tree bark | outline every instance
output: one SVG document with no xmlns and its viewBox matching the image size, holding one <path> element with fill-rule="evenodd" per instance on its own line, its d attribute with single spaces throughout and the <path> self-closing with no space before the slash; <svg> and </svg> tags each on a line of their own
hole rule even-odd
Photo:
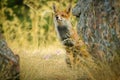
<svg viewBox="0 0 120 80">
<path fill-rule="evenodd" d="M 72 14 L 78 18 L 79 20 L 78 19 L 77 29 L 79 36 L 81 36 L 84 41 L 88 47 L 89 50 L 91 54 L 92 55 L 97 58 L 103 59 L 104 56 L 105 60 L 111 60 L 111 57 L 116 53 L 120 54 L 120 50 L 119 52 L 120 46 L 120 10 L 120 0 L 78 0 L 77 4 L 75 6 L 72 11 Z"/>
<path fill-rule="evenodd" d="M 19 56 L 18 55 L 14 55 L 14 54 L 10 48 L 8 47 L 6 42 L 4 38 L 0 32 L 0 79 L 3 80 L 9 80 L 7 79 L 12 80 L 19 80 L 20 67 L 19 64 Z"/>
</svg>

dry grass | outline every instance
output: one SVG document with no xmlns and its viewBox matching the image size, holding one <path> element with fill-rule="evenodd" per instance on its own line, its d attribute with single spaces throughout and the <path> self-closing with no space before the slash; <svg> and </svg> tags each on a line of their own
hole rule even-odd
<svg viewBox="0 0 120 80">
<path fill-rule="evenodd" d="M 82 67 L 78 70 L 73 70 L 67 67 L 65 61 L 65 52 L 63 48 L 58 46 L 46 46 L 48 47 L 44 47 L 37 49 L 33 49 L 29 50 L 23 49 L 17 50 L 19 49 L 14 49 L 13 51 L 19 54 L 21 59 L 20 62 L 21 66 L 21 80 L 120 80 L 120 76 L 119 78 L 120 72 L 119 73 L 120 67 L 120 57 L 116 58 L 114 62 L 110 64 L 98 62 L 98 63 L 95 69 L 92 69 L 94 68 L 89 66 L 91 65 L 88 65 L 92 63 L 88 63 L 87 62 L 88 66 L 84 66 Z M 85 76 L 87 76 L 88 74 L 89 78 Z M 113 67 L 110 67 L 111 66 Z"/>
<path fill-rule="evenodd" d="M 75 76 L 72 72 L 73 71 L 71 71 L 67 68 L 64 60 L 65 56 L 64 53 L 65 55 L 65 51 L 62 49 L 54 47 L 50 47 L 46 48 L 42 48 L 38 50 L 28 51 L 24 50 L 19 52 L 19 54 L 21 58 L 21 80 L 73 80 Z"/>
</svg>

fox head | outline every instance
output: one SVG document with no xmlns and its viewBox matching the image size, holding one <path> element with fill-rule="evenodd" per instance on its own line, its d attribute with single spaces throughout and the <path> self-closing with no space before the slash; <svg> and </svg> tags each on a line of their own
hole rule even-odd
<svg viewBox="0 0 120 80">
<path fill-rule="evenodd" d="M 70 41 L 71 31 L 70 33 L 72 26 L 71 25 L 70 18 L 71 4 L 69 5 L 67 9 L 62 11 L 63 10 L 58 10 L 55 5 L 54 3 L 53 5 L 54 17 L 54 21 L 55 27 L 57 34 L 64 45 L 68 46 L 72 46 L 73 44 L 71 40 Z"/>
<path fill-rule="evenodd" d="M 56 24 L 57 22 L 57 25 L 62 26 L 70 25 L 70 20 L 69 22 L 71 8 L 71 3 L 68 7 L 68 8 L 62 11 L 58 10 L 55 5 L 56 4 L 53 4 L 54 18 Z"/>
</svg>

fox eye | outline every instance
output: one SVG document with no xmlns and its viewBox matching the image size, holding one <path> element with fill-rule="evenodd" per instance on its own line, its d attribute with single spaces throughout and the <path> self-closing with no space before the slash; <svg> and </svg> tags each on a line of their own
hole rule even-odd
<svg viewBox="0 0 120 80">
<path fill-rule="evenodd" d="M 65 15 L 63 14 L 60 16 L 65 17 Z"/>
<path fill-rule="evenodd" d="M 56 16 L 56 19 L 58 19 L 58 16 Z"/>
</svg>

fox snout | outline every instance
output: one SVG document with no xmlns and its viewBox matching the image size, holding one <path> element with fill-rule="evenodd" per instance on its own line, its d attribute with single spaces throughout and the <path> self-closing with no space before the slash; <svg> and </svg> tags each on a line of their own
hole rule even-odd
<svg viewBox="0 0 120 80">
<path fill-rule="evenodd" d="M 60 20 L 58 21 L 62 21 L 62 17 L 61 17 L 58 15 L 55 16 L 55 17 L 57 21 Z"/>
</svg>

